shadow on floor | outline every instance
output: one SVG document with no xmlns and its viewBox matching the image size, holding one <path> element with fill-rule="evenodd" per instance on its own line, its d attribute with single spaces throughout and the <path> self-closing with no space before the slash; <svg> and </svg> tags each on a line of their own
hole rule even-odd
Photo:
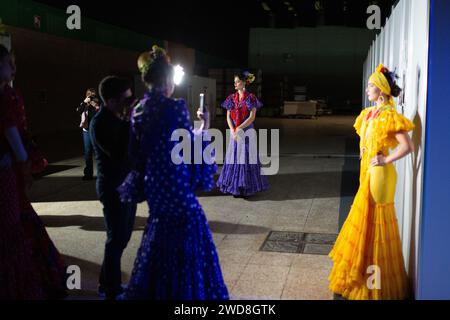
<svg viewBox="0 0 450 320">
<path fill-rule="evenodd" d="M 249 201 L 261 201 L 265 200 L 276 201 L 295 200 L 321 198 L 336 198 L 349 196 L 353 196 L 352 188 L 342 188 L 342 185 L 348 183 L 342 171 L 337 172 L 318 172 L 277 175 L 268 177 L 269 184 L 269 188 L 266 192 L 258 193 L 246 199 Z M 352 175 L 351 171 L 349 174 Z"/>
<path fill-rule="evenodd" d="M 236 224 L 217 221 L 209 221 L 209 225 L 212 232 L 215 233 L 227 234 L 244 235 L 259 234 L 263 234 L 268 232 L 271 230 L 268 228 L 258 226 L 246 225 L 242 225 Z"/>
<path fill-rule="evenodd" d="M 45 225 L 45 226 L 50 228 L 71 227 L 78 226 L 81 230 L 90 231 L 105 231 L 105 222 L 103 216 L 93 217 L 94 216 L 74 215 L 39 215 Z M 140 231 L 144 230 L 148 218 L 137 216 L 135 222 L 134 231 Z"/>
<path fill-rule="evenodd" d="M 32 202 L 59 202 L 82 201 L 94 201 L 98 200 L 96 189 L 96 180 L 84 181 L 81 180 L 81 176 L 69 177 L 50 177 L 42 176 L 39 180 L 35 181 L 30 194 L 30 198 Z M 222 192 L 217 188 L 215 188 L 210 192 L 199 191 L 195 193 L 199 197 L 207 197 L 228 196 Z M 56 166 L 50 170 L 58 170 L 62 171 L 73 168 L 72 166 Z M 217 175 L 216 180 L 219 179 Z M 66 169 L 61 168 L 66 167 Z"/>
<path fill-rule="evenodd" d="M 81 215 L 63 215 L 65 216 L 57 215 L 39 215 L 46 227 L 51 228 L 74 227 L 78 226 L 81 230 L 101 232 L 105 231 L 104 218 L 101 216 L 96 217 Z M 213 233 L 232 234 L 259 234 L 268 232 L 270 229 L 258 226 L 242 225 L 218 221 L 209 221 L 210 228 Z M 135 222 L 134 231 L 144 231 L 147 221 L 146 217 L 137 216 Z"/>
<path fill-rule="evenodd" d="M 39 179 L 40 179 L 46 176 L 57 173 L 72 169 L 79 167 L 80 166 L 72 165 L 59 165 L 49 164 L 45 170 L 41 173 L 36 175 L 33 175 L 34 178 Z"/>
<path fill-rule="evenodd" d="M 63 255 L 62 256 L 66 266 L 77 266 L 80 268 L 81 276 L 81 289 L 68 290 L 68 297 L 64 300 L 99 300 L 100 298 L 97 292 L 98 282 L 101 266 L 95 263 L 71 256 Z M 72 273 L 68 273 L 69 277 Z"/>
<path fill-rule="evenodd" d="M 94 201 L 98 200 L 96 189 L 96 180 L 82 181 L 81 176 L 73 176 L 69 177 L 45 177 L 39 180 L 35 181 L 29 195 L 31 202 L 54 202 L 77 201 Z"/>
<path fill-rule="evenodd" d="M 355 171 L 340 171 L 338 172 L 316 172 L 289 174 L 281 174 L 268 177 L 269 187 L 267 191 L 253 195 L 246 200 L 251 201 L 262 201 L 266 200 L 275 201 L 295 200 L 319 198 L 353 197 L 354 193 L 355 177 L 359 174 Z M 58 202 L 81 201 L 97 201 L 97 196 L 95 186 L 95 180 L 82 182 L 80 177 L 48 177 L 37 181 L 30 195 L 31 202 Z M 197 192 L 197 197 L 230 196 L 222 193 L 217 187 L 210 192 L 205 192 L 201 191 Z"/>
<path fill-rule="evenodd" d="M 68 297 L 65 298 L 65 300 L 103 300 L 98 294 L 98 281 L 101 269 L 101 265 L 76 257 L 65 255 L 61 255 L 64 261 L 66 266 L 77 266 L 80 268 L 81 276 L 81 289 L 68 290 Z M 122 282 L 125 283 L 127 279 L 127 274 L 122 271 Z M 72 273 L 68 273 L 69 277 Z"/>
</svg>

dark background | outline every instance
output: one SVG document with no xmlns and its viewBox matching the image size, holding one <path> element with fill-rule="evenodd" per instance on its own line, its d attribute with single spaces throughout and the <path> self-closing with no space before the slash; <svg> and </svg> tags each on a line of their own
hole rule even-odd
<svg viewBox="0 0 450 320">
<path fill-rule="evenodd" d="M 291 28 L 304 26 L 311 27 L 322 25 L 332 25 L 365 28 L 367 17 L 366 8 L 372 4 L 378 4 L 382 10 L 383 21 L 390 13 L 392 7 L 398 0 L 267 0 L 229 0 L 205 1 L 201 0 L 189 1 L 124 1 L 84 0 L 37 0 L 39 2 L 66 10 L 69 5 L 76 4 L 80 6 L 82 15 L 107 23 L 125 28 L 162 39 L 181 43 L 207 53 L 232 60 L 241 65 L 247 65 L 249 29 L 255 27 Z"/>
<path fill-rule="evenodd" d="M 258 116 L 272 118 L 280 115 L 283 102 L 294 99 L 294 87 L 307 86 L 307 100 L 323 100 L 334 113 L 358 113 L 362 106 L 362 66 L 375 31 L 366 30 L 367 8 L 372 3 L 380 5 L 383 21 L 390 12 L 393 0 L 376 1 L 356 0 L 286 0 L 172 1 L 131 1 L 39 0 L 9 0 L 0 2 L 0 15 L 12 37 L 18 68 L 15 84 L 24 96 L 30 128 L 41 143 L 57 139 L 72 144 L 80 144 L 79 117 L 75 109 L 84 98 L 86 88 L 95 87 L 104 76 L 114 74 L 130 78 L 136 87 L 142 85 L 136 66 L 136 60 L 140 53 L 156 43 L 166 45 L 173 59 L 190 69 L 190 74 L 216 79 L 216 108 L 233 90 L 233 76 L 236 68 L 244 68 L 263 76 L 249 89 L 259 95 L 265 105 Z M 80 32 L 66 29 L 67 6 L 79 4 L 84 20 Z M 34 22 L 35 16 L 42 17 L 42 26 L 36 27 Z M 217 78 L 218 70 L 223 75 Z M 134 31 L 129 32 L 115 26 Z"/>
</svg>

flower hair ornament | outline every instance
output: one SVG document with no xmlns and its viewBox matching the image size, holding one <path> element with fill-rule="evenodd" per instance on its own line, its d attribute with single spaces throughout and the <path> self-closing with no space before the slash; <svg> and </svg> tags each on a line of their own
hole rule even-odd
<svg viewBox="0 0 450 320">
<path fill-rule="evenodd" d="M 377 68 L 376 67 L 376 72 L 379 72 L 384 74 L 387 70 L 384 66 L 383 64 L 379 64 Z"/>
<path fill-rule="evenodd" d="M 251 73 L 247 71 L 246 70 L 243 74 L 245 77 L 246 82 L 250 84 L 254 82 L 255 81 L 255 77 L 254 74 Z"/>
<path fill-rule="evenodd" d="M 170 60 L 165 50 L 157 45 L 153 45 L 151 51 L 148 51 L 141 54 L 138 59 L 137 63 L 139 71 L 143 74 L 147 72 L 153 63 L 154 63 L 163 59 L 165 62 L 170 63 Z"/>
<path fill-rule="evenodd" d="M 387 76 L 386 74 L 389 70 L 382 64 L 381 64 L 377 67 L 376 71 L 381 73 L 385 76 Z M 390 77 L 392 80 L 392 82 L 396 82 L 395 81 L 398 77 L 396 73 L 397 68 L 395 68 L 393 72 L 392 71 Z"/>
<path fill-rule="evenodd" d="M 396 74 L 397 68 L 397 66 L 394 70 L 393 72 L 392 70 L 391 76 L 392 82 L 395 82 L 398 77 L 397 72 Z"/>
</svg>

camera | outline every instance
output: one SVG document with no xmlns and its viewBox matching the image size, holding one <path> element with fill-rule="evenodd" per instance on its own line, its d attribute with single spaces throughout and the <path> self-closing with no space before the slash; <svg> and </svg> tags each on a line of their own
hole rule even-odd
<svg viewBox="0 0 450 320">
<path fill-rule="evenodd" d="M 90 102 L 93 102 L 97 104 L 98 106 L 100 103 L 100 99 L 97 95 L 93 94 L 95 95 L 92 95 L 88 97 L 90 100 Z"/>
</svg>

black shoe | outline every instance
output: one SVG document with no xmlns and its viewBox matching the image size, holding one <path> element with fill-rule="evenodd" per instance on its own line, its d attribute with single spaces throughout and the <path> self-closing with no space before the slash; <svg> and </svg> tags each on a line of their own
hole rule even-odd
<svg viewBox="0 0 450 320">
<path fill-rule="evenodd" d="M 94 177 L 92 176 L 83 176 L 82 179 L 84 181 L 90 181 L 94 179 Z"/>
</svg>

